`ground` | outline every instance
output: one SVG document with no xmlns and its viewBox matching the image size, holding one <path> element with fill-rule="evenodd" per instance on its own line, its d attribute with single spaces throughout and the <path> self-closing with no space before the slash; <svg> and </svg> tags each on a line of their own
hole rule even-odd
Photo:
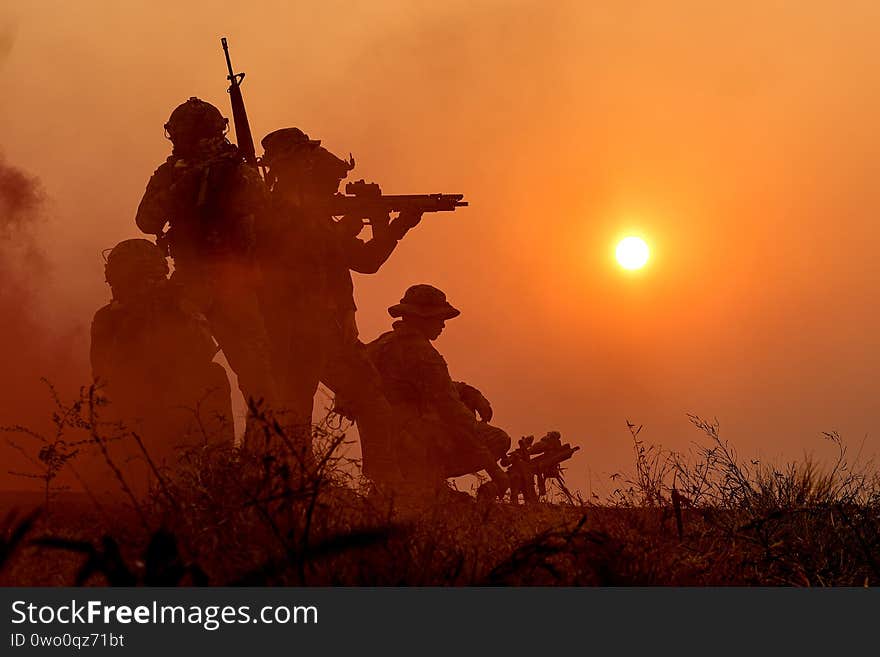
<svg viewBox="0 0 880 657">
<path fill-rule="evenodd" d="M 808 460 L 775 467 L 737 460 L 736 451 L 719 436 L 718 424 L 692 418 L 709 442 L 687 456 L 645 443 L 631 425 L 636 467 L 605 499 L 556 494 L 529 506 L 477 498 L 447 489 L 393 495 L 378 491 L 360 477 L 358 463 L 345 457 L 346 427 L 331 418 L 315 427 L 313 455 L 299 453 L 280 426 L 265 419 L 260 438 L 245 451 L 207 443 L 183 449 L 173 467 L 141 463 L 153 473 L 152 485 L 143 493 L 127 483 L 125 469 L 113 456 L 114 445 L 137 438 L 116 427 L 108 433 L 87 401 L 62 408 L 57 435 L 30 436 L 43 445 L 33 463 L 44 467 L 50 490 L 0 494 L 0 585 L 51 585 L 479 585 L 874 586 L 880 582 L 880 476 L 875 469 L 848 462 L 846 447 L 836 434 L 826 436 L 838 449 L 838 460 L 825 469 Z M 63 458 L 64 445 L 74 444 L 73 431 L 83 436 L 80 450 L 91 449 L 107 462 L 101 490 L 51 492 L 54 477 L 82 456 Z"/>
</svg>

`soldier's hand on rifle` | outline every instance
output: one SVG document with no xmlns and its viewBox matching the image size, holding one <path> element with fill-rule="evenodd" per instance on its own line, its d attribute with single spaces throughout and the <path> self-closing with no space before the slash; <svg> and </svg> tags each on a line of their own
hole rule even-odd
<svg viewBox="0 0 880 657">
<path fill-rule="evenodd" d="M 412 228 L 418 225 L 422 218 L 422 212 L 413 210 L 403 210 L 391 224 L 392 231 L 396 239 L 399 240 Z"/>
<path fill-rule="evenodd" d="M 421 211 L 411 210 L 402 210 L 399 214 L 395 222 L 407 227 L 407 229 L 413 228 L 419 224 L 422 218 L 423 214 Z"/>
<path fill-rule="evenodd" d="M 464 382 L 456 382 L 456 387 L 460 398 L 463 404 L 469 408 L 472 412 L 479 414 L 480 420 L 484 422 L 490 422 L 493 415 L 493 411 L 490 403 L 480 391 L 474 387 Z"/>
<path fill-rule="evenodd" d="M 337 223 L 337 225 L 342 234 L 352 237 L 358 237 L 364 226 L 362 219 L 355 215 L 344 215 Z"/>
<path fill-rule="evenodd" d="M 481 397 L 475 405 L 476 406 L 476 410 L 480 416 L 482 422 L 490 422 L 493 415 L 493 410 L 488 400 L 481 395 Z"/>
<path fill-rule="evenodd" d="M 391 223 L 391 219 L 390 214 L 386 213 L 379 213 L 374 216 L 369 217 L 370 223 L 373 228 L 380 231 L 387 229 Z"/>
</svg>

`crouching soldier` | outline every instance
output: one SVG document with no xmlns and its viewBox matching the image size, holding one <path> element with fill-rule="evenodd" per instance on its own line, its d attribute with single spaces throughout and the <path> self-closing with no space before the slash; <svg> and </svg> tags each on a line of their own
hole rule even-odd
<svg viewBox="0 0 880 657">
<path fill-rule="evenodd" d="M 400 320 L 394 322 L 391 330 L 367 345 L 369 357 L 381 376 L 386 396 L 410 435 L 418 437 L 418 444 L 399 443 L 397 447 L 401 468 L 408 474 L 419 473 L 434 482 L 484 470 L 491 476 L 497 496 L 502 496 L 509 486 L 508 476 L 497 464 L 510 448 L 511 438 L 501 429 L 488 424 L 492 416 L 491 405 L 476 388 L 452 379 L 444 359 L 431 343 L 441 335 L 446 321 L 461 314 L 448 302 L 442 290 L 423 284 L 410 287 L 399 303 L 389 308 L 389 315 Z"/>
<path fill-rule="evenodd" d="M 232 445 L 234 437 L 230 385 L 224 368 L 213 360 L 217 350 L 204 317 L 185 302 L 177 286 L 168 279 L 168 266 L 164 255 L 156 245 L 144 239 L 130 239 L 117 244 L 106 258 L 105 275 L 113 300 L 95 313 L 91 329 L 91 363 L 93 375 L 109 403 L 110 417 L 141 436 L 150 457 L 156 464 L 171 464 L 177 447 L 216 444 Z M 128 445 L 126 457 L 138 456 L 139 447 Z M 146 469 L 139 467 L 133 470 L 143 477 Z"/>
</svg>

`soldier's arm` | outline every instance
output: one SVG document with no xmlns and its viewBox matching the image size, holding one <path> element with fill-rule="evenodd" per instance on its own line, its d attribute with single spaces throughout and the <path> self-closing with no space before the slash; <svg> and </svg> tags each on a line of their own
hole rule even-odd
<svg viewBox="0 0 880 657">
<path fill-rule="evenodd" d="M 257 171 L 249 166 L 242 164 L 239 169 L 240 183 L 235 199 L 228 209 L 239 217 L 238 227 L 241 232 L 237 237 L 240 247 L 247 251 L 266 246 L 266 239 L 273 229 L 271 225 L 274 221 L 271 210 L 269 194 L 265 184 Z"/>
<path fill-rule="evenodd" d="M 349 247 L 349 268 L 359 273 L 369 274 L 376 273 L 388 259 L 398 243 L 411 228 L 418 224 L 421 218 L 421 213 L 403 212 L 396 218 L 389 221 L 387 217 L 372 222 L 373 237 L 367 242 L 354 238 Z"/>
<path fill-rule="evenodd" d="M 464 382 L 456 381 L 455 386 L 462 403 L 472 411 L 479 414 L 481 421 L 486 422 L 490 422 L 493 415 L 493 411 L 490 403 L 486 397 L 476 388 Z"/>
<path fill-rule="evenodd" d="M 419 364 L 414 373 L 422 390 L 422 396 L 436 411 L 445 423 L 458 434 L 476 447 L 481 447 L 477 440 L 477 420 L 472 411 L 462 402 L 456 384 L 451 378 L 445 360 L 431 347 L 430 352 L 426 349 L 419 354 Z"/>
<path fill-rule="evenodd" d="M 261 215 L 269 210 L 270 199 L 268 190 L 265 183 L 256 170 L 249 166 L 242 165 L 240 170 L 244 183 L 244 195 L 243 199 L 245 204 L 254 215 Z"/>
<path fill-rule="evenodd" d="M 397 245 L 397 241 L 392 235 L 386 224 L 383 228 L 380 223 L 374 223 L 372 228 L 373 232 L 371 239 L 366 242 L 356 237 L 349 237 L 346 242 L 345 249 L 349 269 L 358 273 L 369 274 L 376 273 L 387 260 Z"/>
<path fill-rule="evenodd" d="M 474 415 L 460 400 L 457 389 L 449 374 L 445 361 L 435 349 L 425 342 L 414 341 L 407 345 L 409 354 L 406 364 L 407 380 L 419 389 L 420 405 L 430 407 L 432 411 L 438 415 L 446 430 L 463 445 L 467 445 L 480 460 L 502 494 L 506 491 L 509 483 L 505 474 L 499 467 L 483 436 L 484 425 L 478 423 Z"/>
<path fill-rule="evenodd" d="M 172 177 L 172 167 L 171 163 L 165 163 L 156 170 L 149 180 L 146 190 L 138 206 L 136 217 L 136 224 L 142 232 L 150 234 L 160 234 L 170 217 Z"/>
</svg>

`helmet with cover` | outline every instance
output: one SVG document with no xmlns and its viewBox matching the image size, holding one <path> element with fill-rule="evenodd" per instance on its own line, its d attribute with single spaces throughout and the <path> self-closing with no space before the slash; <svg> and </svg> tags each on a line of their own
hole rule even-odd
<svg viewBox="0 0 880 657">
<path fill-rule="evenodd" d="M 127 296 L 132 292 L 166 279 L 170 271 L 164 254 L 155 244 L 145 239 L 129 239 L 121 242 L 111 249 L 106 258 L 105 267 L 105 280 L 111 287 L 114 297 Z"/>
<path fill-rule="evenodd" d="M 167 136 L 177 148 L 194 145 L 205 139 L 212 139 L 223 138 L 228 129 L 228 119 L 223 117 L 219 110 L 215 106 L 196 97 L 192 97 L 174 109 L 164 126 Z"/>
</svg>

